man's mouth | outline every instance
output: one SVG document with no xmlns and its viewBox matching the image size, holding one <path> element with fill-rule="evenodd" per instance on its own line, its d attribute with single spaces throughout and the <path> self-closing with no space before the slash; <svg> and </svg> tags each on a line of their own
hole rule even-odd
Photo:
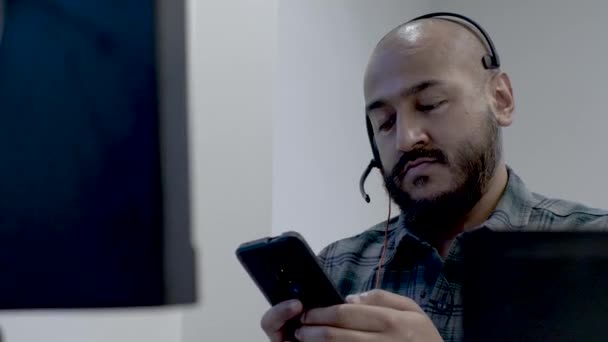
<svg viewBox="0 0 608 342">
<path fill-rule="evenodd" d="M 437 160 L 433 158 L 418 158 L 418 159 L 408 162 L 403 169 L 399 176 L 402 178 L 406 176 L 408 172 L 417 167 L 423 164 L 435 163 Z"/>
</svg>

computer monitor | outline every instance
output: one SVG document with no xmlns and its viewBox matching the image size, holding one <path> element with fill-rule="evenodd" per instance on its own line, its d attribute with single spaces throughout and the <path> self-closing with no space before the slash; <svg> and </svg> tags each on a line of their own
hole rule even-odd
<svg viewBox="0 0 608 342">
<path fill-rule="evenodd" d="M 0 309 L 135 307 L 192 303 L 196 300 L 195 259 L 191 236 L 189 168 L 188 164 L 186 22 L 185 0 L 139 0 L 119 1 L 97 0 L 7 0 L 4 4 L 4 26 L 0 48 Z"/>
<path fill-rule="evenodd" d="M 608 341 L 608 333 L 605 328 L 605 316 L 608 305 L 608 233 L 600 231 L 584 231 L 573 227 L 567 230 L 553 231 L 543 231 L 531 227 L 520 230 L 493 232 L 486 230 L 471 234 L 463 243 L 463 304 L 465 341 Z"/>
</svg>

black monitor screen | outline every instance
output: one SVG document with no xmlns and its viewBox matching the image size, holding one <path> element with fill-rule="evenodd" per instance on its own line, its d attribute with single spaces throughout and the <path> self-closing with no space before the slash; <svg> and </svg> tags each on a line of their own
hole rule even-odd
<svg viewBox="0 0 608 342">
<path fill-rule="evenodd" d="M 164 303 L 163 258 L 163 195 L 159 127 L 155 0 L 7 0 L 4 30 L 0 50 L 0 308 L 91 307 L 156 305 Z"/>
</svg>

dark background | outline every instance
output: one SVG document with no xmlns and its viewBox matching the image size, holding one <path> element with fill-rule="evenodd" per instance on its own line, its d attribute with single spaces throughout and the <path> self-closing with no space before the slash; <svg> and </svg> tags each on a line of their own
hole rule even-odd
<svg viewBox="0 0 608 342">
<path fill-rule="evenodd" d="M 161 303 L 163 294 L 162 243 L 162 206 L 155 63 L 154 0 L 8 0 L 4 36 L 0 50 L 0 308 L 128 306 L 153 305 Z"/>
</svg>

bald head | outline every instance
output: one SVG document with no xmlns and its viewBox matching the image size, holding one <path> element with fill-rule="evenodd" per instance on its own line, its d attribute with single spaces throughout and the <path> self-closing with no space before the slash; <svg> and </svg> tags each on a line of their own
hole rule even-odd
<svg viewBox="0 0 608 342">
<path fill-rule="evenodd" d="M 482 55 L 488 52 L 484 42 L 479 34 L 468 26 L 464 24 L 450 19 L 434 18 L 429 18 L 403 24 L 397 27 L 384 36 L 377 45 L 377 49 L 389 44 L 400 43 L 413 46 L 435 42 L 441 44 L 445 47 L 449 47 L 457 50 L 464 49 L 468 50 L 471 54 L 476 53 Z"/>
<path fill-rule="evenodd" d="M 376 46 L 369 61 L 368 72 L 374 64 L 385 63 L 386 59 L 396 58 L 403 59 L 403 63 L 409 63 L 408 59 L 414 59 L 418 56 L 430 62 L 436 62 L 439 67 L 449 65 L 463 72 L 467 72 L 481 83 L 498 70 L 485 70 L 481 59 L 489 52 L 484 42 L 476 31 L 461 23 L 448 19 L 430 18 L 404 24 L 397 27 L 384 36 Z"/>
</svg>

